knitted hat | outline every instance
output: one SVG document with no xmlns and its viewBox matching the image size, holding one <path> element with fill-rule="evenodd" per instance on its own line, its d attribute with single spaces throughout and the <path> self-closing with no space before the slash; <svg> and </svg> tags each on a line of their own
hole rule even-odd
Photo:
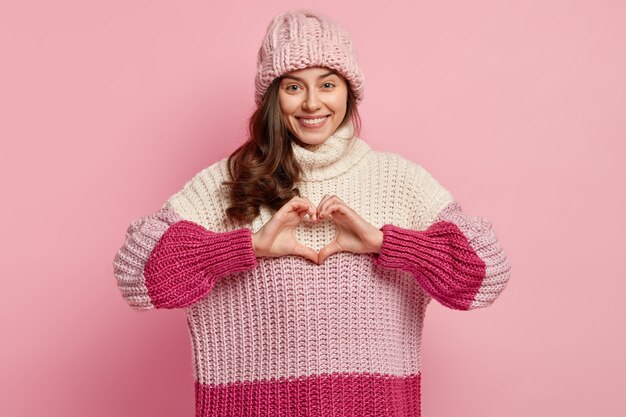
<svg viewBox="0 0 626 417">
<path fill-rule="evenodd" d="M 321 14 L 312 12 L 308 10 L 296 10 L 278 14 L 268 25 L 265 37 L 258 53 L 257 66 L 255 101 L 257 105 L 261 104 L 263 96 L 274 79 L 286 73 L 296 70 L 314 66 L 326 67 L 337 71 L 349 82 L 357 103 L 363 99 L 364 78 L 358 65 L 354 48 L 348 32 L 342 27 Z"/>
</svg>

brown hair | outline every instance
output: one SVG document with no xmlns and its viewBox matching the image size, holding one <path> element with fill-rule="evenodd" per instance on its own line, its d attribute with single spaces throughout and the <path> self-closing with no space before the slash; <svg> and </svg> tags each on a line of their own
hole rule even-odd
<svg viewBox="0 0 626 417">
<path fill-rule="evenodd" d="M 301 179 L 301 168 L 293 154 L 291 142 L 296 139 L 284 123 L 278 99 L 279 86 L 282 78 L 278 76 L 268 88 L 261 103 L 249 119 L 249 139 L 232 153 L 228 158 L 228 171 L 231 179 L 222 182 L 230 188 L 230 205 L 225 212 L 230 219 L 247 223 L 252 221 L 260 212 L 260 208 L 263 204 L 276 211 L 292 198 L 300 193 L 299 188 L 294 188 L 294 184 Z M 344 126 L 350 119 L 354 126 L 356 135 L 360 134 L 361 122 L 354 95 L 347 81 L 348 89 L 348 98 L 345 117 L 339 127 Z"/>
</svg>

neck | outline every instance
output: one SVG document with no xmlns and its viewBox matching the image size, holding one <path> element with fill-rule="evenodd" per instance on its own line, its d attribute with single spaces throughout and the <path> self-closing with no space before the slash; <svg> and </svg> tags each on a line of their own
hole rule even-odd
<svg viewBox="0 0 626 417">
<path fill-rule="evenodd" d="M 334 177 L 345 172 L 360 160 L 371 149 L 368 145 L 355 135 L 352 123 L 349 123 L 338 129 L 323 143 L 316 145 L 305 145 L 292 142 L 292 148 L 296 159 L 299 163 L 302 170 L 302 179 L 305 181 L 319 181 Z"/>
</svg>

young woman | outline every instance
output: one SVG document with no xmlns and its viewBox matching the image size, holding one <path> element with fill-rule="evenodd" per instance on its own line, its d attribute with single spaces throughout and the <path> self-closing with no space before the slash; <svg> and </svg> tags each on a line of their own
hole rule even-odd
<svg viewBox="0 0 626 417">
<path fill-rule="evenodd" d="M 464 310 L 490 306 L 506 286 L 511 268 L 489 221 L 463 213 L 460 203 L 422 167 L 393 153 L 376 152 L 358 137 L 360 122 L 357 106 L 363 97 L 364 82 L 349 35 L 343 28 L 322 15 L 306 11 L 292 11 L 276 16 L 269 25 L 258 56 L 258 71 L 255 84 L 257 109 L 250 119 L 249 139 L 231 155 L 202 170 L 157 211 L 130 224 L 125 242 L 114 259 L 114 272 L 123 297 L 134 309 L 185 308 L 193 347 L 197 416 L 420 416 L 420 357 L 422 328 L 427 305 L 433 298 L 448 308 Z"/>
</svg>

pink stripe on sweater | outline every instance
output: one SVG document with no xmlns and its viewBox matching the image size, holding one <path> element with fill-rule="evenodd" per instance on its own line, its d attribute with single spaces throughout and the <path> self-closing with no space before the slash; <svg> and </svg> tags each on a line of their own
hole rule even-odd
<svg viewBox="0 0 626 417">
<path fill-rule="evenodd" d="M 166 205 L 154 213 L 137 219 L 128 226 L 124 245 L 118 251 L 114 260 L 114 274 L 123 297 L 134 309 L 150 309 L 154 307 L 149 297 L 145 282 L 144 269 L 150 255 L 159 240 L 169 227 L 182 219 L 170 206 Z"/>
<path fill-rule="evenodd" d="M 272 417 L 288 416 L 295 417 L 419 417 L 421 412 L 420 374 L 404 377 L 375 374 L 338 374 L 334 373 L 316 376 L 274 379 L 265 381 L 232 383 L 227 385 L 203 385 L 196 381 L 195 385 L 196 407 L 196 417 L 239 416 Z"/>
<path fill-rule="evenodd" d="M 484 307 L 491 305 L 504 289 L 509 280 L 511 267 L 507 257 L 489 221 L 480 217 L 467 215 L 462 210 L 460 203 L 452 200 L 439 214 L 436 221 L 445 221 L 455 224 L 467 239 L 470 246 L 485 264 L 485 276 L 469 309 Z"/>
<path fill-rule="evenodd" d="M 150 255 L 144 271 L 146 284 L 151 299 L 156 308 L 174 308 L 187 307 L 207 295 L 219 277 L 229 274 L 253 269 L 258 265 L 252 246 L 251 229 L 245 228 L 219 233 L 210 231 L 198 224 L 183 219 L 168 228 Z"/>
<path fill-rule="evenodd" d="M 193 346 L 198 380 L 206 384 L 226 384 L 238 381 L 268 380 L 273 378 L 328 374 L 335 372 L 402 375 L 419 373 L 422 329 L 428 296 L 407 272 L 386 270 L 373 266 L 371 255 L 342 252 L 330 257 L 320 266 L 301 257 L 293 256 L 259 258 L 259 265 L 254 270 L 218 280 L 208 295 L 188 310 L 188 321 L 191 333 L 199 339 Z"/>
</svg>

